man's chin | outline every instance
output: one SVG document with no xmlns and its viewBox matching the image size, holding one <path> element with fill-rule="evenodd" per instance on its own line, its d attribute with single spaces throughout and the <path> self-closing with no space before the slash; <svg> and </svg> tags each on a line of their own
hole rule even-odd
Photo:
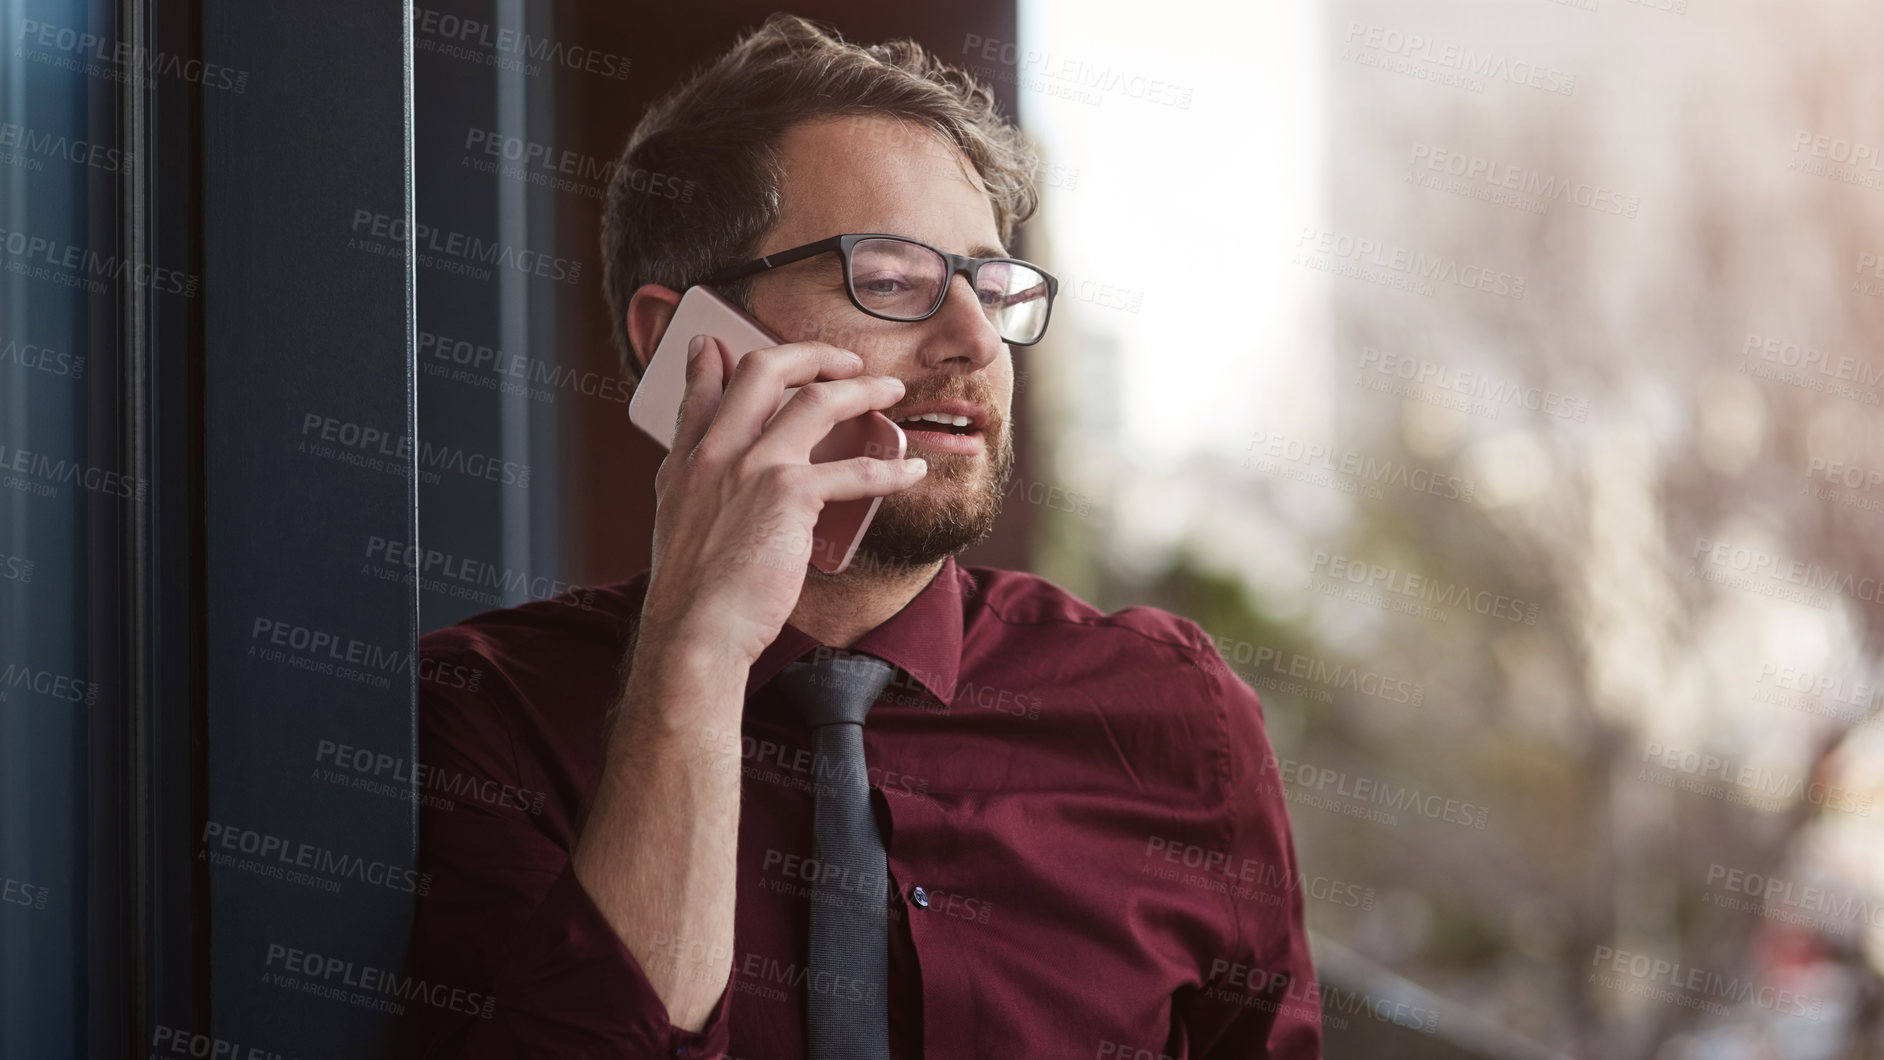
<svg viewBox="0 0 1884 1060">
<path fill-rule="evenodd" d="M 859 546 L 857 559 L 872 567 L 888 569 L 920 568 L 962 551 L 990 535 L 1000 508 L 1001 490 L 994 488 L 982 457 L 940 453 L 942 460 L 930 455 L 930 474 L 910 489 L 885 497 Z"/>
</svg>

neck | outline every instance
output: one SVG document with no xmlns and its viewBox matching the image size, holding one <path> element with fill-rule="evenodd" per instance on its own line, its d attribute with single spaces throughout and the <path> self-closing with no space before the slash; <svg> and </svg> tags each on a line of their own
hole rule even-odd
<svg viewBox="0 0 1884 1060">
<path fill-rule="evenodd" d="M 916 567 L 895 567 L 869 563 L 861 552 L 848 569 L 834 576 L 808 567 L 803 589 L 789 623 L 829 647 L 846 648 L 899 612 L 934 579 L 944 563 L 940 560 Z"/>
</svg>

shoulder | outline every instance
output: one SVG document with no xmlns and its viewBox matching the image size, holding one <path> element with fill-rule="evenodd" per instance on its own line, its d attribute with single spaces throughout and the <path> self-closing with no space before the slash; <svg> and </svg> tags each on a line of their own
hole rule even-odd
<svg viewBox="0 0 1884 1060">
<path fill-rule="evenodd" d="M 630 579 L 605 585 L 577 587 L 558 595 L 475 614 L 419 637 L 421 655 L 498 658 L 507 656 L 521 658 L 536 654 L 532 649 L 552 646 L 577 647 L 607 643 L 630 636 L 646 589 L 647 571 Z"/>
<path fill-rule="evenodd" d="M 1078 695 L 1103 708 L 1111 724 L 1146 727 L 1149 735 L 1190 732 L 1200 751 L 1210 749 L 1219 778 L 1227 784 L 1272 757 L 1260 695 L 1225 662 L 1217 643 L 1196 621 L 1155 606 L 1135 605 L 1108 613 L 1046 579 L 1031 573 L 967 567 L 971 581 L 963 588 L 972 595 L 965 638 L 984 639 L 979 648 L 1021 661 L 1044 683 Z M 986 611 L 977 621 L 974 608 Z"/>
<path fill-rule="evenodd" d="M 555 596 L 476 614 L 419 637 L 421 691 L 477 693 L 529 702 L 544 688 L 588 676 L 614 681 L 616 667 L 633 635 L 648 577 L 645 571 L 627 580 L 599 586 L 579 587 Z"/>
<path fill-rule="evenodd" d="M 968 567 L 969 616 L 964 636 L 978 641 L 979 654 L 1007 659 L 1030 672 L 1076 718 L 1081 704 L 1098 712 L 1108 733 L 1120 747 L 1146 751 L 1133 756 L 1133 775 L 1155 787 L 1153 775 L 1162 776 L 1178 789 L 1197 793 L 1211 823 L 1195 840 L 1226 850 L 1239 828 L 1255 827 L 1266 835 L 1285 827 L 1283 811 L 1264 780 L 1274 763 L 1259 694 L 1225 662 L 1217 643 L 1195 620 L 1155 606 L 1135 605 L 1108 613 L 1039 575 Z M 1157 753 L 1181 746 L 1182 753 Z"/>
<path fill-rule="evenodd" d="M 419 638 L 419 737 L 422 759 L 475 776 L 506 778 L 523 787 L 568 795 L 589 782 L 599 765 L 600 733 L 619 686 L 621 662 L 632 637 L 646 583 L 645 573 L 627 581 L 579 589 L 558 596 L 476 614 Z"/>
<path fill-rule="evenodd" d="M 969 624 L 975 635 L 990 626 L 988 633 L 1023 649 L 1031 645 L 1053 653 L 1054 659 L 1066 656 L 1106 669 L 1116 678 L 1140 675 L 1152 679 L 1195 683 L 1199 691 L 1208 691 L 1229 675 L 1211 638 L 1194 620 L 1151 605 L 1134 605 L 1108 613 L 1047 579 L 1031 573 L 976 567 L 964 569 L 972 596 L 969 610 L 983 609 L 982 622 Z"/>
</svg>

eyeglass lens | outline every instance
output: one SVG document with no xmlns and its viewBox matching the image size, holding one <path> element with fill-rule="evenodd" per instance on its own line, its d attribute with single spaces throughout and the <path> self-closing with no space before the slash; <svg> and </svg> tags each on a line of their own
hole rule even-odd
<svg viewBox="0 0 1884 1060">
<path fill-rule="evenodd" d="M 867 310 L 887 318 L 909 320 L 924 317 L 940 304 L 949 275 L 947 260 L 929 248 L 903 240 L 867 239 L 855 243 L 850 263 L 853 292 Z M 1016 263 L 996 261 L 982 264 L 973 282 L 985 312 L 1005 341 L 1026 343 L 1037 339 L 1044 327 L 1048 309 L 1048 289 L 1045 276 L 1036 270 Z"/>
</svg>

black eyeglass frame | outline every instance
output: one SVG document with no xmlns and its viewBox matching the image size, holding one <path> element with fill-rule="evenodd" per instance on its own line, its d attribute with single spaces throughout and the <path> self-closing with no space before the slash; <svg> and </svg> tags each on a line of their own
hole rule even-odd
<svg viewBox="0 0 1884 1060">
<path fill-rule="evenodd" d="M 722 284 L 831 251 L 839 251 L 848 297 L 859 310 L 872 317 L 897 322 L 917 322 L 931 318 L 941 309 L 955 275 L 964 275 L 973 290 L 977 271 L 983 264 L 1000 262 L 1023 266 L 1041 275 L 1047 283 L 1047 305 L 1038 336 L 1027 342 L 1012 341 L 1002 336 L 1003 343 L 1017 346 L 1031 346 L 1043 339 L 1050 323 L 1053 301 L 1057 297 L 1058 279 L 1032 262 L 1010 257 L 976 258 L 953 254 L 910 237 L 880 233 L 854 233 L 840 235 L 791 248 L 716 273 L 700 282 L 707 285 Z M 916 317 L 889 316 L 865 306 L 855 291 L 851 267 L 851 253 L 857 242 L 868 239 L 886 239 L 911 244 L 933 252 L 944 259 L 949 270 L 935 303 L 926 313 Z"/>
</svg>

